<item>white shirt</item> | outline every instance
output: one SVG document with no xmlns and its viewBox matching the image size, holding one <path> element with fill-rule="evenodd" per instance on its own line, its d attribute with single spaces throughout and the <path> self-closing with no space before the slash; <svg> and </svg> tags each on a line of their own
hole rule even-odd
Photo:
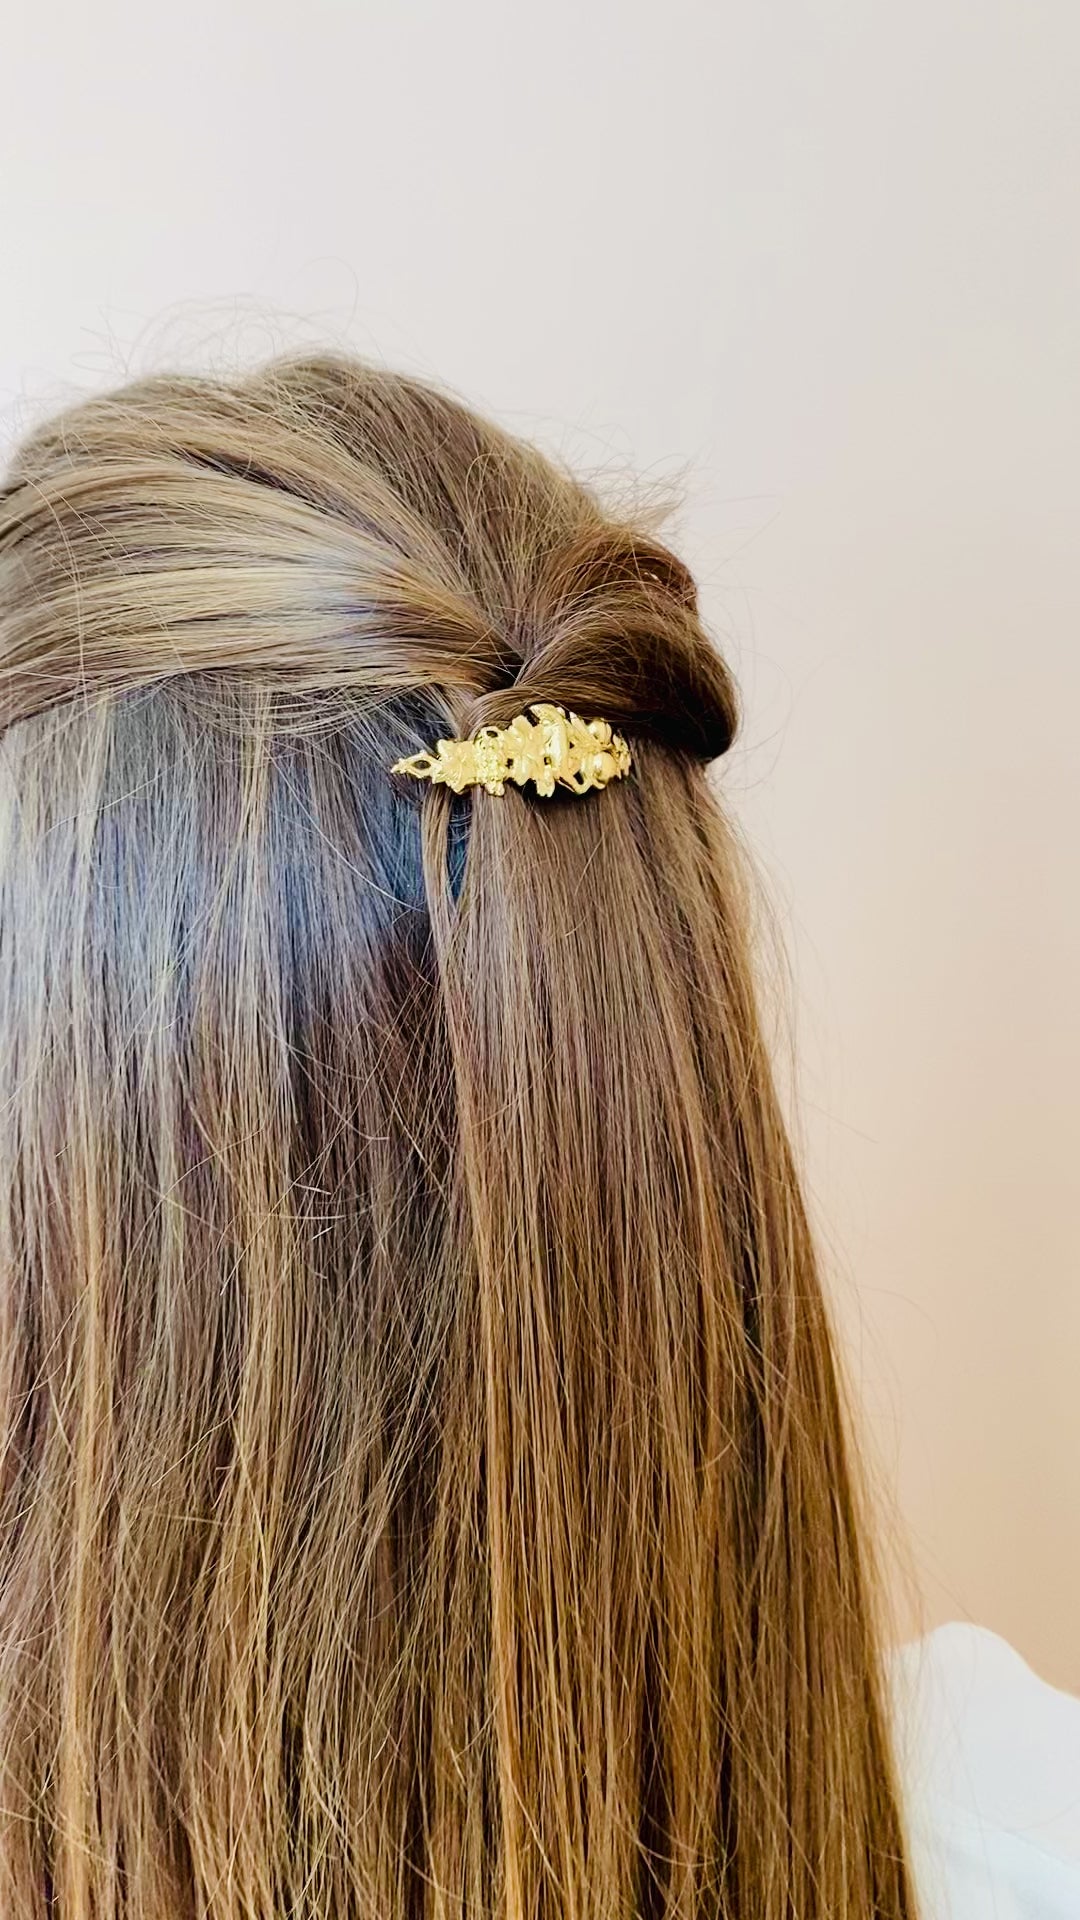
<svg viewBox="0 0 1080 1920">
<path fill-rule="evenodd" d="M 890 1652 L 897 1747 L 914 1877 L 925 1920 L 1080 1920 L 1080 1699 L 1042 1681 L 1008 1642 L 986 1628 L 954 1621 Z"/>
</svg>

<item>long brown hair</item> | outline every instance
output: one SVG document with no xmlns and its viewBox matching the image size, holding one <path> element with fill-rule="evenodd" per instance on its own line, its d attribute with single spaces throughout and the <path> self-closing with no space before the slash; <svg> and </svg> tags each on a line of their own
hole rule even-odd
<svg viewBox="0 0 1080 1920">
<path fill-rule="evenodd" d="M 242 378 L 149 377 L 48 419 L 18 447 L 0 498 L 0 1905 L 5 1920 L 447 1920 L 491 1914 L 509 1920 L 909 1920 L 914 1911 L 886 1713 L 876 1586 L 822 1284 L 756 1006 L 749 934 L 753 881 L 736 832 L 705 778 L 737 730 L 734 685 L 701 623 L 693 578 L 653 528 L 605 510 L 595 490 L 433 385 L 331 354 L 280 357 Z M 632 772 L 600 794 L 452 793 L 389 771 L 397 756 L 514 714 L 539 699 L 610 720 L 631 743 Z"/>
</svg>

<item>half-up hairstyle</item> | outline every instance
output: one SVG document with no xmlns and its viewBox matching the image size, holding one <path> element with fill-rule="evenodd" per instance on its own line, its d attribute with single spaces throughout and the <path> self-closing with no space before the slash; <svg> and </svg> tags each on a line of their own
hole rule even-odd
<svg viewBox="0 0 1080 1920">
<path fill-rule="evenodd" d="M 625 523 L 560 466 L 428 384 L 333 354 L 277 359 L 244 378 L 157 377 L 72 407 L 22 441 L 0 495 L 0 1912 L 5 1920 L 783 1920 L 913 1920 L 886 1712 L 875 1581 L 815 1251 L 763 1040 L 750 964 L 751 883 L 735 831 L 705 778 L 738 726 L 732 678 L 702 626 L 693 578 L 651 529 Z M 632 748 L 631 772 L 600 794 L 451 792 L 389 771 L 396 758 L 510 718 L 539 700 L 612 723 Z"/>
</svg>

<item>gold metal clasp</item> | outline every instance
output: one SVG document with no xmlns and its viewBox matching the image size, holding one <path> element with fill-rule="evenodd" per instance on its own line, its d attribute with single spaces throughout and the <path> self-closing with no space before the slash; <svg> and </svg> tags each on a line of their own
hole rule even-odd
<svg viewBox="0 0 1080 1920">
<path fill-rule="evenodd" d="M 540 795 L 551 795 L 558 784 L 578 794 L 605 787 L 611 779 L 624 777 L 632 760 L 626 741 L 599 717 L 586 723 L 575 714 L 551 703 L 534 703 L 505 727 L 483 726 L 468 740 L 438 740 L 434 751 L 423 751 L 394 762 L 391 770 L 446 785 L 456 793 L 478 784 L 491 794 L 502 795 L 508 780 L 522 787 L 531 781 Z"/>
</svg>

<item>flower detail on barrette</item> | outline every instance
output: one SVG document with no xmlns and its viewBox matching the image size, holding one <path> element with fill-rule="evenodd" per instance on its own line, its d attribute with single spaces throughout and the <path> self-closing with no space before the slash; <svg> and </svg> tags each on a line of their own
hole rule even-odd
<svg viewBox="0 0 1080 1920">
<path fill-rule="evenodd" d="M 628 772 L 632 760 L 626 741 L 600 717 L 587 722 L 558 705 L 540 702 L 514 717 L 506 727 L 483 726 L 469 740 L 438 740 L 434 751 L 423 751 L 394 762 L 391 770 L 446 785 L 457 794 L 476 784 L 495 795 L 504 794 L 507 780 L 521 787 L 531 782 L 539 795 L 551 795 L 559 785 L 579 794 L 603 787 Z"/>
</svg>

